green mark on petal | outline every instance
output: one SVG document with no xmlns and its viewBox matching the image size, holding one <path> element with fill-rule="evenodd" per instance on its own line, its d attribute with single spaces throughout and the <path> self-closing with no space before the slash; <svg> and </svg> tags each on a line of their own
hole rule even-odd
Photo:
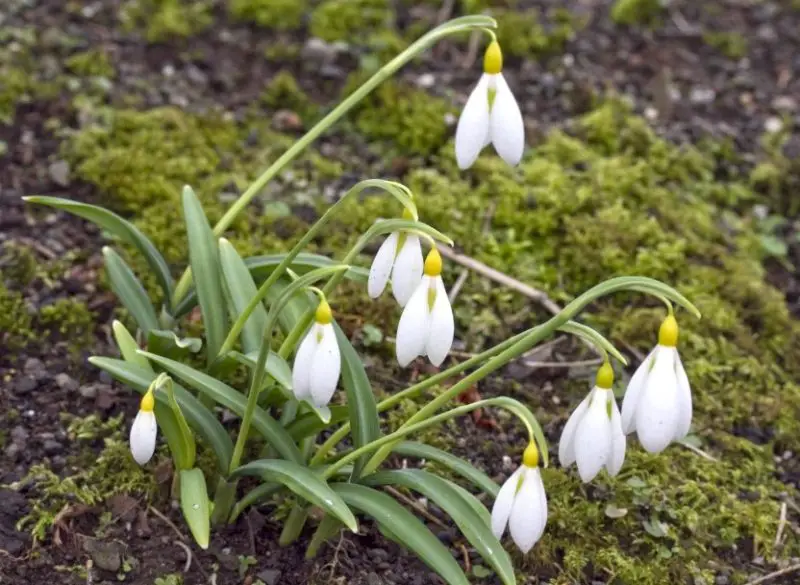
<svg viewBox="0 0 800 585">
<path fill-rule="evenodd" d="M 435 303 L 437 291 L 435 286 L 432 282 L 428 292 L 428 306 L 429 312 L 432 312 Z"/>
<path fill-rule="evenodd" d="M 489 109 L 491 112 L 496 95 L 496 89 L 492 88 L 488 88 L 488 97 Z"/>
<path fill-rule="evenodd" d="M 400 253 L 404 244 L 405 244 L 407 237 L 407 232 L 401 232 L 398 234 L 398 238 L 394 256 L 395 261 Z"/>
</svg>

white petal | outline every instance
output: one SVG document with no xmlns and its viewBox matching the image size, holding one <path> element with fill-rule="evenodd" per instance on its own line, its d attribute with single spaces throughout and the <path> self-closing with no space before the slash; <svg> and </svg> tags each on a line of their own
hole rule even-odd
<svg viewBox="0 0 800 585">
<path fill-rule="evenodd" d="M 432 364 L 438 366 L 444 361 L 451 348 L 454 336 L 454 319 L 450 302 L 441 277 L 437 276 L 432 279 L 436 291 L 436 295 L 430 319 L 429 335 L 426 344 L 426 352 Z"/>
<path fill-rule="evenodd" d="M 455 138 L 455 151 L 457 163 L 460 169 L 469 168 L 475 161 L 486 143 L 489 132 L 489 112 L 488 89 L 490 76 L 483 74 L 478 83 L 471 93 L 459 118 Z"/>
<path fill-rule="evenodd" d="M 499 156 L 507 163 L 513 166 L 518 164 L 522 157 L 524 149 L 524 122 L 518 104 L 501 72 L 496 77 L 496 94 L 491 108 L 490 119 L 490 126 L 491 140 Z"/>
<path fill-rule="evenodd" d="M 492 508 L 491 517 L 491 525 L 492 531 L 497 538 L 501 538 L 507 526 L 516 495 L 519 478 L 525 467 L 521 465 L 506 481 L 502 486 Z"/>
<path fill-rule="evenodd" d="M 607 406 L 609 395 L 613 401 L 613 395 L 607 390 L 595 388 L 592 394 L 592 399 L 587 411 L 575 433 L 575 455 L 579 474 L 583 482 L 591 481 L 606 464 L 610 457 L 612 448 L 611 420 L 608 415 Z"/>
<path fill-rule="evenodd" d="M 544 488 L 538 468 L 526 468 L 523 481 L 514 501 L 509 520 L 509 530 L 512 538 L 523 554 L 528 552 L 540 538 L 543 532 L 547 516 L 546 499 Z"/>
<path fill-rule="evenodd" d="M 622 429 L 621 418 L 620 412 L 616 402 L 612 397 L 612 415 L 611 419 L 612 449 L 611 456 L 606 465 L 607 472 L 612 476 L 616 476 L 620 470 L 624 461 L 626 449 L 626 437 Z"/>
<path fill-rule="evenodd" d="M 656 454 L 666 448 L 674 437 L 679 415 L 677 396 L 677 378 L 674 366 L 674 354 L 664 347 L 668 351 L 659 351 L 655 357 L 656 361 L 648 377 L 640 398 L 636 414 L 636 429 L 639 440 L 646 451 Z"/>
<path fill-rule="evenodd" d="M 412 234 L 407 234 L 404 242 L 394 262 L 394 267 L 392 271 L 392 291 L 395 298 L 401 307 L 405 306 L 422 278 L 424 265 L 424 261 L 419 236 Z"/>
<path fill-rule="evenodd" d="M 429 276 L 424 276 L 404 308 L 398 326 L 396 338 L 396 353 L 398 362 L 401 366 L 405 367 L 418 356 L 424 353 L 429 330 L 430 315 L 428 309 L 428 288 L 431 280 Z"/>
<path fill-rule="evenodd" d="M 688 433 L 691 425 L 692 415 L 692 399 L 689 381 L 679 355 L 677 348 L 674 348 L 676 376 L 677 376 L 677 395 L 679 415 L 675 433 L 673 439 L 677 441 L 683 439 Z"/>
<path fill-rule="evenodd" d="M 630 380 L 623 398 L 621 417 L 623 431 L 627 434 L 635 431 L 636 412 L 641 393 L 649 373 L 651 359 L 653 359 L 659 349 L 658 344 L 648 355 L 639 366 Z"/>
<path fill-rule="evenodd" d="M 313 357 L 316 351 L 317 345 L 317 340 L 316 338 L 319 326 L 315 323 L 311 327 L 298 348 L 295 357 L 292 373 L 292 388 L 294 396 L 299 400 L 306 399 L 310 399 L 310 382 L 313 363 Z"/>
<path fill-rule="evenodd" d="M 386 239 L 380 247 L 374 259 L 370 269 L 368 281 L 368 293 L 371 298 L 377 298 L 382 293 L 391 274 L 394 261 L 398 237 L 398 233 L 391 233 Z"/>
<path fill-rule="evenodd" d="M 568 420 L 562 432 L 559 442 L 559 461 L 563 467 L 567 467 L 575 461 L 575 453 L 574 444 L 575 432 L 588 407 L 591 391 L 581 402 L 571 415 Z"/>
<path fill-rule="evenodd" d="M 152 457 L 155 450 L 157 430 L 157 424 L 155 414 L 151 411 L 144 411 L 140 410 L 135 418 L 130 431 L 130 446 L 132 455 L 135 461 L 140 465 L 146 464 Z"/>
<path fill-rule="evenodd" d="M 329 403 L 338 383 L 341 367 L 341 358 L 335 331 L 332 324 L 319 325 L 319 330 L 322 334 L 322 338 L 319 342 L 314 353 L 310 376 L 310 390 L 311 398 L 315 406 L 322 407 Z"/>
</svg>

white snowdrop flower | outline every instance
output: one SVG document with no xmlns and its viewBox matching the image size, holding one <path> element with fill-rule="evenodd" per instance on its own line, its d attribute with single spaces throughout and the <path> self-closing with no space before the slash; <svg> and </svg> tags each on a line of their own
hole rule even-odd
<svg viewBox="0 0 800 585">
<path fill-rule="evenodd" d="M 157 423 L 154 411 L 155 402 L 152 390 L 148 390 L 141 400 L 139 412 L 137 414 L 132 425 L 130 433 L 129 442 L 132 455 L 135 461 L 140 465 L 145 465 L 152 457 L 155 451 L 157 431 Z"/>
<path fill-rule="evenodd" d="M 491 143 L 500 157 L 510 165 L 517 165 L 522 158 L 524 147 L 524 124 L 519 106 L 502 74 L 502 53 L 498 41 L 493 41 L 486 50 L 484 61 L 484 73 L 470 95 L 458 121 L 455 138 L 455 148 L 457 163 L 460 169 L 467 169 L 473 164 L 484 147 Z"/>
<path fill-rule="evenodd" d="M 332 324 L 332 312 L 328 302 L 321 300 L 316 310 L 314 323 L 297 349 L 292 374 L 293 393 L 298 400 L 306 400 L 319 408 L 327 405 L 331 399 L 338 383 L 341 369 L 341 358 L 335 331 Z"/>
<path fill-rule="evenodd" d="M 611 365 L 606 361 L 598 370 L 595 386 L 570 416 L 561 436 L 559 447 L 559 459 L 564 468 L 576 462 L 582 482 L 590 482 L 604 466 L 610 476 L 615 476 L 621 468 L 625 457 L 626 439 L 622 429 L 621 416 L 611 389 L 614 377 Z"/>
<path fill-rule="evenodd" d="M 399 364 L 404 367 L 418 356 L 426 355 L 436 367 L 443 362 L 450 350 L 454 336 L 454 319 L 451 306 L 441 277 L 442 261 L 439 251 L 434 247 L 428 254 L 424 263 L 424 275 L 404 308 L 399 323 L 396 338 L 396 353 Z"/>
<path fill-rule="evenodd" d="M 621 417 L 624 433 L 636 432 L 644 449 L 652 453 L 657 453 L 665 449 L 671 442 L 683 439 L 689 431 L 692 417 L 692 397 L 688 379 L 677 350 L 677 345 L 679 330 L 675 317 L 670 314 L 663 322 L 659 331 L 658 344 L 637 369 L 630 381 L 623 400 Z"/>
<path fill-rule="evenodd" d="M 496 538 L 501 538 L 507 527 L 514 542 L 523 553 L 527 553 L 541 537 L 547 522 L 547 498 L 538 466 L 539 453 L 533 441 L 526 449 L 523 455 L 523 463 L 506 481 L 501 488 L 495 501 L 491 515 L 491 528 Z"/>
<path fill-rule="evenodd" d="M 379 249 L 371 265 L 368 282 L 368 295 L 374 299 L 381 296 L 391 275 L 392 293 L 400 306 L 404 307 L 417 287 L 423 275 L 423 258 L 422 249 L 419 237 L 415 234 L 404 232 L 394 232 L 389 235 Z M 403 215 L 404 219 L 412 219 L 410 212 L 405 209 Z"/>
</svg>

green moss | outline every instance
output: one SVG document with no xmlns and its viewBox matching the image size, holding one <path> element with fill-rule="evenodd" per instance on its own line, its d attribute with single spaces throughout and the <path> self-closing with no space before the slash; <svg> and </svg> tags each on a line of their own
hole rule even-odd
<svg viewBox="0 0 800 585">
<path fill-rule="evenodd" d="M 0 263 L 3 267 L 3 276 L 18 286 L 24 287 L 29 285 L 37 276 L 39 262 L 34 251 L 31 247 L 12 241 L 4 244 L 0 251 Z"/>
<path fill-rule="evenodd" d="M 741 33 L 724 31 L 704 32 L 703 37 L 704 42 L 710 46 L 716 49 L 726 56 L 732 59 L 740 59 L 746 55 L 748 51 L 748 41 Z"/>
<path fill-rule="evenodd" d="M 616 0 L 611 8 L 611 17 L 613 21 L 619 24 L 630 25 L 653 25 L 663 13 L 664 7 L 659 0 Z"/>
<path fill-rule="evenodd" d="M 267 107 L 273 110 L 288 109 L 298 114 L 307 123 L 317 116 L 318 108 L 300 88 L 294 76 L 290 72 L 283 70 L 274 76 L 261 96 L 262 103 Z"/>
<path fill-rule="evenodd" d="M 93 337 L 94 323 L 94 313 L 90 311 L 84 302 L 71 298 L 57 300 L 52 304 L 42 307 L 39 312 L 37 320 L 39 326 L 53 335 L 68 341 L 76 347 L 80 349 L 90 344 Z"/>
<path fill-rule="evenodd" d="M 93 49 L 70 56 L 67 60 L 66 65 L 67 69 L 74 74 L 81 77 L 104 77 L 109 78 L 114 76 L 115 71 L 106 53 L 100 49 Z"/>
<path fill-rule="evenodd" d="M 0 90 L 0 124 L 8 124 L 12 122 L 17 105 L 30 102 L 39 97 L 45 98 L 54 94 L 57 90 L 55 84 L 41 82 L 30 67 L 3 66 L 0 62 L 0 76 L 3 80 Z"/>
<path fill-rule="evenodd" d="M 284 31 L 298 29 L 302 24 L 304 15 L 308 9 L 307 1 L 303 0 L 229 0 L 228 7 L 230 14 L 237 19 L 254 23 L 270 30 Z"/>
<path fill-rule="evenodd" d="M 17 350 L 25 346 L 35 336 L 31 328 L 32 319 L 22 295 L 15 291 L 9 290 L 0 280 L 0 343 L 11 350 Z"/>
<path fill-rule="evenodd" d="M 510 56 L 527 57 L 558 53 L 562 52 L 567 41 L 571 39 L 579 29 L 585 25 L 585 21 L 580 20 L 567 9 L 560 8 L 553 11 L 543 25 L 537 12 L 531 11 L 522 12 L 513 10 L 490 12 L 498 20 L 498 37 L 505 53 Z"/>
<path fill-rule="evenodd" d="M 312 35 L 327 41 L 335 41 L 342 40 L 354 44 L 358 44 L 375 32 L 390 25 L 394 17 L 388 0 L 323 0 L 314 10 L 311 15 L 310 30 Z"/>
<path fill-rule="evenodd" d="M 141 30 L 148 41 L 153 43 L 168 41 L 177 37 L 186 38 L 197 34 L 208 28 L 212 23 L 212 0 L 126 0 L 120 13 L 123 26 L 128 30 Z"/>
</svg>

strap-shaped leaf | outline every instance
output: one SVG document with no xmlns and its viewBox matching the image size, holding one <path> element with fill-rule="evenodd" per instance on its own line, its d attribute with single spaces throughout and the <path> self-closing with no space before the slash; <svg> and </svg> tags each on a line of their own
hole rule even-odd
<svg viewBox="0 0 800 585">
<path fill-rule="evenodd" d="M 146 357 L 181 379 L 193 388 L 212 398 L 217 403 L 242 417 L 246 407 L 246 398 L 232 387 L 206 374 L 179 362 L 146 352 L 140 352 Z M 303 461 L 302 455 L 290 436 L 278 422 L 261 408 L 256 407 L 253 414 L 252 425 L 270 444 L 285 459 L 299 463 Z"/>
<path fill-rule="evenodd" d="M 334 322 L 335 329 L 342 359 L 342 380 L 346 393 L 354 446 L 358 448 L 371 442 L 379 437 L 380 433 L 377 406 L 371 386 L 362 362 L 349 340 L 338 325 Z M 354 462 L 353 478 L 358 477 L 369 458 L 369 453 Z"/>
<path fill-rule="evenodd" d="M 402 456 L 419 458 L 434 461 L 447 467 L 454 472 L 472 483 L 478 488 L 495 498 L 499 492 L 500 488 L 488 475 L 477 469 L 467 461 L 440 449 L 422 443 L 411 441 L 404 441 L 391 448 L 393 452 Z"/>
<path fill-rule="evenodd" d="M 234 523 L 240 514 L 249 507 L 265 499 L 271 495 L 283 489 L 283 485 L 276 483 L 262 483 L 246 493 L 235 505 L 229 519 L 229 523 Z"/>
<path fill-rule="evenodd" d="M 488 563 L 492 565 L 505 585 L 516 585 L 513 567 L 509 556 L 493 533 L 490 526 L 472 507 L 452 485 L 435 475 L 419 469 L 404 469 L 376 473 L 363 479 L 364 483 L 375 486 L 390 485 L 399 485 L 420 493 L 434 502 L 451 517 L 467 539 Z"/>
<path fill-rule="evenodd" d="M 484 504 L 474 495 L 456 483 L 444 478 L 441 478 L 445 481 L 454 489 L 458 492 L 467 503 L 478 515 L 487 526 L 491 526 L 491 514 Z"/>
<path fill-rule="evenodd" d="M 191 428 L 208 443 L 216 455 L 219 468 L 223 473 L 227 473 L 233 451 L 233 444 L 226 430 L 210 411 L 206 408 L 189 392 L 176 384 L 174 390 L 176 399 Z M 157 376 L 152 369 L 144 368 L 140 365 L 121 360 L 98 356 L 89 357 L 89 362 L 107 372 L 119 381 L 129 386 L 143 395 Z M 156 393 L 157 405 L 161 405 L 169 411 L 169 405 L 166 396 L 162 393 Z"/>
<path fill-rule="evenodd" d="M 285 486 L 293 492 L 310 503 L 319 507 L 341 520 L 344 524 L 354 532 L 358 530 L 357 522 L 349 508 L 342 498 L 328 486 L 328 484 L 308 468 L 303 465 L 289 461 L 273 459 L 260 459 L 240 467 L 231 474 L 232 478 L 240 477 L 244 475 L 257 476 L 270 483 L 276 482 Z"/>
<path fill-rule="evenodd" d="M 186 470 L 181 470 L 179 475 L 181 507 L 184 517 L 197 544 L 204 550 L 208 548 L 210 536 L 210 506 L 205 478 L 202 471 L 197 468 Z"/>
<path fill-rule="evenodd" d="M 186 357 L 190 354 L 199 352 L 202 347 L 202 340 L 198 338 L 179 338 L 173 331 L 157 329 L 149 332 L 147 340 L 147 349 L 154 353 L 174 359 L 182 359 Z"/>
<path fill-rule="evenodd" d="M 233 246 L 226 239 L 222 238 L 219 241 L 220 260 L 229 301 L 229 307 L 233 321 L 239 316 L 252 298 L 257 294 L 257 288 L 247 267 Z M 245 353 L 258 352 L 267 322 L 267 312 L 263 304 L 259 303 L 247 319 L 241 334 L 242 345 Z"/>
<path fill-rule="evenodd" d="M 193 190 L 187 185 L 183 191 L 182 198 L 188 241 L 189 253 L 192 275 L 197 291 L 205 329 L 207 358 L 209 366 L 216 358 L 227 332 L 227 316 L 222 289 L 222 277 L 219 258 L 219 250 L 213 233 L 200 203 Z"/>
<path fill-rule="evenodd" d="M 389 531 L 396 541 L 414 552 L 432 569 L 436 572 L 450 585 L 470 585 L 462 570 L 449 551 L 427 527 L 411 513 L 388 495 L 366 486 L 348 483 L 337 483 L 330 485 L 350 507 L 358 510 L 375 519 L 382 528 Z"/>
<path fill-rule="evenodd" d="M 315 412 L 309 412 L 293 420 L 286 428 L 290 436 L 296 441 L 312 436 L 333 425 L 341 422 L 347 419 L 349 415 L 349 410 L 347 406 L 330 406 L 331 418 L 328 423 L 323 423 Z"/>
<path fill-rule="evenodd" d="M 270 351 L 265 365 L 265 369 L 268 375 L 274 379 L 284 389 L 290 391 L 292 387 L 292 371 L 287 361 L 274 352 Z M 228 354 L 239 363 L 246 366 L 251 370 L 255 368 L 258 356 L 258 350 L 245 355 L 235 351 Z M 291 394 L 286 394 L 287 398 L 291 397 Z"/>
<path fill-rule="evenodd" d="M 151 303 L 143 286 L 126 262 L 110 247 L 104 247 L 103 252 L 106 269 L 112 289 L 122 303 L 136 321 L 140 329 L 146 334 L 150 331 L 159 327 L 158 317 L 155 309 Z"/>
<path fill-rule="evenodd" d="M 157 279 L 164 293 L 164 303 L 170 308 L 172 295 L 173 283 L 168 264 L 152 242 L 139 230 L 134 225 L 112 212 L 100 207 L 55 197 L 41 196 L 33 196 L 23 198 L 29 202 L 41 204 L 63 210 L 92 222 L 129 244 L 134 246 L 144 257 Z"/>
</svg>

